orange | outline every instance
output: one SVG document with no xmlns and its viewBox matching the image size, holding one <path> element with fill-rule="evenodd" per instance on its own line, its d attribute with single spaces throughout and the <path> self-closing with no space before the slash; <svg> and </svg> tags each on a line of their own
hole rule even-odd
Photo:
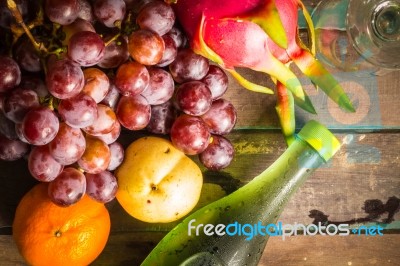
<svg viewBox="0 0 400 266">
<path fill-rule="evenodd" d="M 86 195 L 77 203 L 68 207 L 60 207 L 54 204 L 49 198 L 47 192 L 48 183 L 40 183 L 32 188 L 22 199 L 17 207 L 13 225 L 13 237 L 20 252 L 25 259 L 30 265 L 39 266 L 50 266 L 89 265 L 103 250 L 107 242 L 110 230 L 110 217 L 108 211 L 104 205 L 91 199 Z"/>
</svg>

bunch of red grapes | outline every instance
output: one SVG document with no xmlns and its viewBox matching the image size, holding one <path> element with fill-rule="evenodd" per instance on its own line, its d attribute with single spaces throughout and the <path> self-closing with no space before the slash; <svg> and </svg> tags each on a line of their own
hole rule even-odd
<svg viewBox="0 0 400 266">
<path fill-rule="evenodd" d="M 146 130 L 153 134 L 161 134 L 169 137 L 174 146 L 188 155 L 198 155 L 201 163 L 210 170 L 221 170 L 229 165 L 234 155 L 233 145 L 224 136 L 234 128 L 236 121 L 236 110 L 228 100 L 222 98 L 228 87 L 228 78 L 224 71 L 188 48 L 186 38 L 180 29 L 171 6 L 160 0 L 146 1 L 100 0 L 46 0 L 41 7 L 37 2 L 19 0 L 14 3 L 27 24 L 33 20 L 41 22 L 30 28 L 33 39 L 23 33 L 15 39 L 16 13 L 3 1 L 0 5 L 0 32 L 6 36 L 6 44 L 0 44 L 0 159 L 10 161 L 19 159 L 27 155 L 28 167 L 33 177 L 42 182 L 49 182 L 49 198 L 59 206 L 68 206 L 78 201 L 86 193 L 95 200 L 105 203 L 114 199 L 118 184 L 113 172 L 123 162 L 124 150 L 118 139 L 122 130 Z M 41 9 L 45 15 L 41 20 L 31 14 L 39 14 Z"/>
</svg>

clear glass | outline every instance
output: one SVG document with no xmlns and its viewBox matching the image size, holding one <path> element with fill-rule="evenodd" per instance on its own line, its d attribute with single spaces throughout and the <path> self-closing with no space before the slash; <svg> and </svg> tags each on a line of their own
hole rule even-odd
<svg viewBox="0 0 400 266">
<path fill-rule="evenodd" d="M 312 18 L 315 25 L 316 33 L 316 41 L 317 57 L 324 63 L 332 67 L 345 71 L 369 70 L 376 73 L 384 73 L 388 70 L 400 69 L 400 0 L 324 0 L 319 3 L 312 13 Z"/>
<path fill-rule="evenodd" d="M 233 223 L 254 225 L 260 223 L 265 226 L 276 223 L 287 201 L 312 173 L 316 169 L 325 163 L 324 158 L 306 142 L 297 138 L 277 160 L 263 172 L 246 185 L 229 195 L 206 206 L 191 215 L 169 232 L 153 250 L 141 265 L 179 265 L 183 266 L 224 265 L 229 266 L 257 265 L 268 240 L 268 234 L 263 235 L 257 234 L 250 240 L 246 240 L 246 236 L 242 235 L 229 236 L 207 235 L 201 230 L 197 236 L 193 228 L 189 236 L 189 225 L 196 226 L 211 224 L 215 226 L 219 224 L 227 225 Z M 196 222 L 191 222 L 194 218 Z"/>
</svg>

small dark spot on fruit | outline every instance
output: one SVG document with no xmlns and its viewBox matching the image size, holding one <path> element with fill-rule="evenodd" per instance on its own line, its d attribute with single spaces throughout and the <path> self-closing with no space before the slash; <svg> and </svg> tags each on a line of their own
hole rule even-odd
<svg viewBox="0 0 400 266">
<path fill-rule="evenodd" d="M 147 203 L 150 204 L 151 202 L 151 200 L 147 200 Z"/>
<path fill-rule="evenodd" d="M 177 212 L 174 214 L 177 216 L 180 214 Z"/>
<path fill-rule="evenodd" d="M 170 148 L 168 148 L 163 152 L 166 154 L 170 153 Z"/>
</svg>

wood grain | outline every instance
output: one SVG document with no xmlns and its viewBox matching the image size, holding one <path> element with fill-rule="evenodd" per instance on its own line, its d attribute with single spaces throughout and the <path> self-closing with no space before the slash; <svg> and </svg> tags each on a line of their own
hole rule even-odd
<svg viewBox="0 0 400 266">
<path fill-rule="evenodd" d="M 283 240 L 279 237 L 271 237 L 261 258 L 259 266 L 275 265 L 292 266 L 313 266 L 328 265 L 333 266 L 370 265 L 385 266 L 400 265 L 400 254 L 398 250 L 400 246 L 400 235 L 386 235 L 382 237 L 359 236 L 351 235 L 342 237 L 336 236 L 315 236 L 311 237 L 307 236 L 297 236 L 288 238 Z M 164 235 L 163 233 L 128 233 L 124 234 L 117 234 L 111 235 L 107 245 L 103 252 L 91 266 L 124 266 L 128 265 L 135 266 L 140 264 L 155 245 Z M 0 236 L 0 257 L 2 266 L 20 266 L 25 265 L 23 258 L 19 255 L 16 247 L 12 241 L 10 236 Z"/>
</svg>

